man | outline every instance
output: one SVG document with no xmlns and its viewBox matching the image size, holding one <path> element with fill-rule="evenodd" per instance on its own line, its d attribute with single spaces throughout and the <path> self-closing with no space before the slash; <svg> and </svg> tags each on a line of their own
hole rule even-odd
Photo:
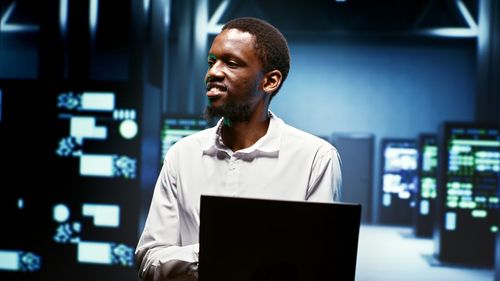
<svg viewBox="0 0 500 281">
<path fill-rule="evenodd" d="M 168 151 L 156 185 L 147 221 L 136 251 L 136 256 L 139 267 L 139 275 L 144 281 L 155 280 L 196 280 L 199 225 L 199 206 L 201 194 L 290 200 L 305 200 L 329 202 L 337 199 L 341 183 L 340 161 L 336 149 L 323 140 L 289 126 L 268 110 L 269 103 L 279 90 L 288 74 L 290 61 L 289 52 L 286 40 L 278 30 L 268 23 L 254 18 L 238 18 L 226 24 L 211 46 L 208 56 L 208 70 L 205 78 L 208 102 L 206 113 L 208 117 L 222 117 L 216 126 L 180 140 Z"/>
</svg>

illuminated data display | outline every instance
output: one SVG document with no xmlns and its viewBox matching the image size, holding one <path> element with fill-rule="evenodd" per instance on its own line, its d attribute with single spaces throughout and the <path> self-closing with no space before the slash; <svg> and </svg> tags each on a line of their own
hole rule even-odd
<svg viewBox="0 0 500 281">
<path fill-rule="evenodd" d="M 162 164 L 167 151 L 174 144 L 179 140 L 185 137 L 205 129 L 209 126 L 208 122 L 204 119 L 200 117 L 190 116 L 168 116 L 164 118 L 161 130 L 161 148 L 162 156 L 160 164 Z"/>
<path fill-rule="evenodd" d="M 441 259 L 471 264 L 493 265 L 494 255 L 494 242 L 496 233 L 498 229 L 498 217 L 499 199 L 498 195 L 500 166 L 500 138 L 498 125 L 488 126 L 473 124 L 446 123 L 443 129 L 444 141 L 442 145 L 444 149 L 442 156 L 444 163 L 441 170 L 440 184 L 443 197 L 439 200 L 441 209 L 439 231 L 437 238 L 439 242 L 438 252 Z"/>
<path fill-rule="evenodd" d="M 134 251 L 137 241 L 140 188 L 139 177 L 141 95 L 133 92 L 127 84 L 101 84 L 82 87 L 68 87 L 27 86 L 11 83 L 2 87 L 3 117 L 0 128 L 2 132 L 2 166 L 10 165 L 9 172 L 2 176 L 2 186 L 7 191 L 0 200 L 2 214 L 7 214 L 5 225 L 9 226 L 0 238 L 0 280 L 106 280 L 113 279 L 137 281 L 134 260 Z"/>
<path fill-rule="evenodd" d="M 414 226 L 415 236 L 430 237 L 432 234 L 434 224 L 436 204 L 435 202 L 437 195 L 437 183 L 438 161 L 438 149 L 437 136 L 432 134 L 422 134 L 419 138 L 419 154 L 420 156 L 418 160 L 418 190 L 416 198 L 415 219 Z"/>
<path fill-rule="evenodd" d="M 406 225 L 411 223 L 412 215 L 411 211 L 414 206 L 415 194 L 417 187 L 417 168 L 418 152 L 414 140 L 402 139 L 386 139 L 382 141 L 382 199 L 381 222 L 389 224 L 401 224 Z"/>
<path fill-rule="evenodd" d="M 138 139 L 138 118 L 137 110 L 132 107 L 121 108 L 116 104 L 117 93 L 110 91 L 86 91 L 78 92 L 68 91 L 60 94 L 57 98 L 57 107 L 60 112 L 57 117 L 63 122 L 68 124 L 64 127 L 68 127 L 67 134 L 63 135 L 59 141 L 56 153 L 60 158 L 76 158 L 80 177 L 120 177 L 133 180 L 137 175 L 137 155 L 132 155 L 120 152 L 119 146 L 114 153 L 102 153 L 98 147 L 98 143 L 112 143 L 118 145 L 126 146 L 128 141 L 133 143 L 134 139 Z"/>
</svg>

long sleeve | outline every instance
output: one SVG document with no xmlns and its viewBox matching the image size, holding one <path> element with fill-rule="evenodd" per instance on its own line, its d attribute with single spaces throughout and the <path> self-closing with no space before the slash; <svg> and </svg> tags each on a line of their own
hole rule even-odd
<svg viewBox="0 0 500 281">
<path fill-rule="evenodd" d="M 186 245 L 182 245 L 181 228 L 179 217 L 179 210 L 177 189 L 176 174 L 171 164 L 172 156 L 167 154 L 167 158 L 161 171 L 156 184 L 147 220 L 135 253 L 138 266 L 138 272 L 139 276 L 143 281 L 170 280 L 197 280 L 197 256 L 199 244 Z"/>
<path fill-rule="evenodd" d="M 337 151 L 334 147 L 320 147 L 316 153 L 311 172 L 309 182 L 308 191 L 305 199 L 309 201 L 328 202 L 336 201 L 340 200 L 340 195 L 342 183 L 341 168 L 341 162 L 340 157 Z"/>
</svg>

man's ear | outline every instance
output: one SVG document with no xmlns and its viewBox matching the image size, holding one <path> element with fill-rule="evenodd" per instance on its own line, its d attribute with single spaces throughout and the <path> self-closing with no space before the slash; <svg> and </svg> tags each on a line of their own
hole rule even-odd
<svg viewBox="0 0 500 281">
<path fill-rule="evenodd" d="M 271 71 L 266 73 L 263 80 L 263 91 L 267 93 L 267 94 L 271 94 L 275 93 L 281 84 L 282 80 L 282 73 L 278 70 L 273 70 Z"/>
</svg>

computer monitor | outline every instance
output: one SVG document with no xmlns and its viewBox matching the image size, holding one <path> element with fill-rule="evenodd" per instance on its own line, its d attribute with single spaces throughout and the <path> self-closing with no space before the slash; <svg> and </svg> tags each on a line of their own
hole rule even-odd
<svg viewBox="0 0 500 281">
<path fill-rule="evenodd" d="M 383 139 L 381 148 L 382 154 L 382 164 L 381 169 L 382 173 L 380 222 L 384 224 L 410 225 L 412 221 L 412 209 L 415 204 L 415 196 L 417 188 L 417 167 L 418 153 L 415 140 L 411 139 Z"/>
<path fill-rule="evenodd" d="M 417 191 L 415 195 L 414 222 L 414 234 L 418 237 L 431 237 L 435 223 L 435 219 L 437 191 L 438 154 L 438 149 L 437 136 L 434 134 L 420 134 L 418 140 L 418 147 L 419 155 L 417 169 L 418 167 L 418 180 Z"/>
<path fill-rule="evenodd" d="M 170 147 L 174 144 L 179 140 L 185 137 L 205 129 L 209 127 L 209 122 L 200 115 L 173 115 L 169 114 L 169 115 L 164 116 L 162 124 L 161 133 L 161 155 L 160 165 L 162 165 L 166 154 Z"/>
<path fill-rule="evenodd" d="M 436 253 L 438 257 L 442 261 L 490 267 L 494 264 L 495 237 L 499 226 L 499 198 L 498 191 L 500 182 L 499 178 L 500 170 L 500 137 L 498 124 L 485 124 L 454 122 L 445 122 L 440 130 L 439 163 L 442 163 L 439 170 L 438 187 L 438 225 L 434 237 Z"/>
</svg>

